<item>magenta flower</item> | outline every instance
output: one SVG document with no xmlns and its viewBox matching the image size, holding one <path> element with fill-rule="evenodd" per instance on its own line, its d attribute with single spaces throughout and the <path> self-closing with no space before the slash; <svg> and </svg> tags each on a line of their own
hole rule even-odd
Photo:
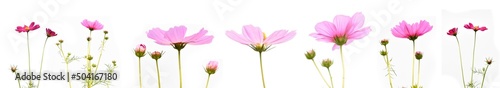
<svg viewBox="0 0 500 88">
<path fill-rule="evenodd" d="M 218 68 L 218 62 L 216 61 L 210 61 L 207 65 L 205 69 L 205 71 L 209 74 L 214 74 Z"/>
<path fill-rule="evenodd" d="M 335 43 L 333 50 L 337 49 L 340 47 L 338 46 L 346 45 L 350 43 L 354 40 L 360 39 L 368 35 L 368 33 L 372 30 L 368 27 L 363 27 L 364 21 L 365 20 L 364 16 L 361 12 L 357 12 L 351 17 L 344 15 L 339 15 L 335 16 L 333 22 L 324 21 L 316 24 L 315 28 L 317 33 L 313 33 L 309 35 L 315 38 L 319 41 L 326 42 Z"/>
<path fill-rule="evenodd" d="M 38 29 L 39 28 L 41 27 L 37 24 L 34 23 L 36 22 L 31 22 L 31 23 L 28 27 L 27 25 L 21 26 L 17 26 L 17 27 L 16 31 L 20 33 L 23 32 L 27 32 Z"/>
<path fill-rule="evenodd" d="M 484 26 L 480 27 L 479 26 L 475 26 L 471 23 L 467 23 L 469 24 L 465 24 L 464 27 L 464 28 L 469 29 L 471 29 L 475 31 L 479 31 L 477 30 L 484 31 L 488 29 Z"/>
<path fill-rule="evenodd" d="M 268 38 L 265 33 L 261 31 L 261 29 L 252 25 L 244 25 L 242 31 L 244 33 L 240 34 L 239 34 L 232 30 L 231 31 L 227 31 L 226 34 L 229 38 L 239 43 L 250 46 L 253 49 L 258 52 L 262 52 L 267 51 L 270 47 L 272 45 L 283 43 L 292 39 L 293 39 L 296 33 L 297 32 L 293 31 L 289 32 L 288 30 L 280 30 L 273 32 Z"/>
<path fill-rule="evenodd" d="M 432 30 L 433 26 L 430 25 L 428 21 L 422 20 L 418 23 L 409 24 L 405 21 L 403 20 L 400 24 L 395 26 L 391 31 L 394 36 L 400 38 L 407 38 L 411 40 L 416 40 L 418 37 L 423 35 L 428 32 Z"/>
<path fill-rule="evenodd" d="M 456 36 L 458 32 L 458 28 L 454 28 L 450 29 L 447 33 L 447 35 L 454 36 Z"/>
<path fill-rule="evenodd" d="M 91 31 L 95 30 L 99 30 L 103 29 L 103 25 L 98 21 L 97 20 L 93 21 L 89 21 L 86 19 L 84 20 L 80 23 Z"/>
<path fill-rule="evenodd" d="M 153 28 L 153 29 L 148 31 L 147 33 L 148 37 L 154 40 L 155 40 L 156 43 L 162 45 L 171 45 L 175 47 L 173 48 L 179 49 L 183 49 L 186 44 L 199 45 L 211 43 L 213 36 L 206 36 L 206 34 L 208 31 L 203 29 L 203 28 L 197 33 L 194 34 L 190 36 L 185 37 L 185 36 L 187 29 L 185 26 L 181 25 L 182 26 L 176 26 L 171 28 L 167 31 L 165 31 L 159 28 Z"/>
<path fill-rule="evenodd" d="M 55 32 L 48 28 L 46 28 L 46 33 L 47 37 L 50 37 L 57 36 L 57 32 L 56 34 Z"/>
</svg>

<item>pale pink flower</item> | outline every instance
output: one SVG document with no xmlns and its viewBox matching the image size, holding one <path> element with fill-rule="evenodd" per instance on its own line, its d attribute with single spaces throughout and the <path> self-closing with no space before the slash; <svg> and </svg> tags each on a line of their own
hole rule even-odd
<svg viewBox="0 0 500 88">
<path fill-rule="evenodd" d="M 28 27 L 27 25 L 21 26 L 17 26 L 16 31 L 20 33 L 23 32 L 27 32 L 38 29 L 39 28 L 41 27 L 37 24 L 34 23 L 36 22 L 31 22 L 31 23 Z"/>
<path fill-rule="evenodd" d="M 156 43 L 162 45 L 171 45 L 175 47 L 173 48 L 179 49 L 183 49 L 186 44 L 197 45 L 207 44 L 212 42 L 213 37 L 212 35 L 208 36 L 206 35 L 208 31 L 203 29 L 203 28 L 197 33 L 194 34 L 186 37 L 185 36 L 187 29 L 185 26 L 181 25 L 182 26 L 176 26 L 171 28 L 167 31 L 165 31 L 159 28 L 153 28 L 153 29 L 148 31 L 147 34 L 148 37 L 154 40 L 155 40 Z"/>
<path fill-rule="evenodd" d="M 144 44 L 141 44 L 137 46 L 134 50 L 137 57 L 143 57 L 145 55 L 146 47 Z"/>
<path fill-rule="evenodd" d="M 97 20 L 93 21 L 89 21 L 86 19 L 85 19 L 80 23 L 91 31 L 95 30 L 99 30 L 103 29 L 103 25 L 98 21 Z"/>
<path fill-rule="evenodd" d="M 281 30 L 275 31 L 270 35 L 267 37 L 265 33 L 261 31 L 261 29 L 252 25 L 244 25 L 242 31 L 244 33 L 240 34 L 235 32 L 236 31 L 231 30 L 226 32 L 226 35 L 231 39 L 239 43 L 250 46 L 250 47 L 256 51 L 261 52 L 263 52 L 269 49 L 271 45 L 273 45 L 283 43 L 292 39 L 293 39 L 296 33 L 295 31 Z"/>
<path fill-rule="evenodd" d="M 391 31 L 394 36 L 400 38 L 407 38 L 413 41 L 414 39 L 415 41 L 418 37 L 423 35 L 428 32 L 432 30 L 433 26 L 430 25 L 429 22 L 425 21 L 426 20 L 421 20 L 421 21 L 417 23 L 409 24 L 405 21 L 403 20 L 400 24 L 395 26 Z"/>
<path fill-rule="evenodd" d="M 333 50 L 338 49 L 340 45 L 345 45 L 349 44 L 354 40 L 360 39 L 368 35 L 371 30 L 371 28 L 367 27 L 363 27 L 363 26 L 365 19 L 364 15 L 360 12 L 357 12 L 351 17 L 344 15 L 337 15 L 333 20 L 333 22 L 324 21 L 316 24 L 315 28 L 317 33 L 313 33 L 309 35 L 313 37 L 318 41 L 334 43 Z"/>
</svg>

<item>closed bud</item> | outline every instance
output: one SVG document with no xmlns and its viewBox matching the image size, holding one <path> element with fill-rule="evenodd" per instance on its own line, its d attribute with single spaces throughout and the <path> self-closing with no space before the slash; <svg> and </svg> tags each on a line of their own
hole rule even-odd
<svg viewBox="0 0 500 88">
<path fill-rule="evenodd" d="M 387 51 L 383 50 L 381 50 L 380 53 L 382 56 L 385 56 L 389 53 Z"/>
<path fill-rule="evenodd" d="M 144 44 L 140 44 L 137 46 L 136 47 L 134 50 L 135 54 L 137 57 L 141 57 L 145 56 L 146 46 Z"/>
<path fill-rule="evenodd" d="M 385 46 L 390 42 L 386 39 L 382 39 L 384 40 L 381 40 L 380 44 L 381 42 L 381 45 Z"/>
<path fill-rule="evenodd" d="M 151 58 L 157 60 L 161 58 L 164 52 L 163 51 L 159 52 L 161 51 L 155 51 L 149 54 L 151 55 L 149 56 L 153 57 Z"/>
<path fill-rule="evenodd" d="M 17 71 L 17 66 L 12 65 L 10 70 L 14 73 Z"/>
<path fill-rule="evenodd" d="M 107 36 L 103 38 L 106 40 L 108 40 L 110 38 Z"/>
<path fill-rule="evenodd" d="M 314 50 L 310 50 L 305 53 L 306 58 L 310 60 L 314 59 L 315 55 L 316 55 Z"/>
<path fill-rule="evenodd" d="M 96 64 L 91 64 L 93 65 L 91 66 L 95 68 L 96 66 Z"/>
<path fill-rule="evenodd" d="M 57 46 L 61 45 L 59 44 L 61 43 L 56 43 Z"/>
<path fill-rule="evenodd" d="M 103 31 L 104 34 L 108 34 L 108 31 L 106 30 Z"/>
<path fill-rule="evenodd" d="M 218 62 L 216 61 L 210 61 L 205 68 L 205 70 L 209 75 L 210 73 L 210 75 L 215 73 L 218 68 Z"/>
<path fill-rule="evenodd" d="M 88 55 L 86 56 L 87 60 L 92 60 L 94 58 L 90 55 Z"/>
<path fill-rule="evenodd" d="M 114 59 L 112 62 L 113 66 L 116 66 L 116 61 Z"/>
<path fill-rule="evenodd" d="M 61 39 L 60 38 L 59 43 L 63 43 L 65 41 Z"/>
<path fill-rule="evenodd" d="M 421 60 L 423 57 L 423 55 L 421 51 L 417 51 L 415 54 L 415 56 L 417 60 Z"/>
<path fill-rule="evenodd" d="M 91 37 L 87 37 L 87 41 L 91 41 Z"/>
<path fill-rule="evenodd" d="M 329 59 L 324 59 L 321 64 L 322 64 L 323 67 L 329 68 L 333 63 L 333 61 Z"/>
<path fill-rule="evenodd" d="M 487 64 L 490 65 L 491 65 L 492 61 L 493 62 L 491 58 L 487 58 L 486 61 Z"/>
</svg>

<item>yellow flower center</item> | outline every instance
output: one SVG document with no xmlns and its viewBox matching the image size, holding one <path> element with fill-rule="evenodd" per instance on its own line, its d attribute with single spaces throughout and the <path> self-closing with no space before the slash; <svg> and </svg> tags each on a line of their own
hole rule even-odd
<svg viewBox="0 0 500 88">
<path fill-rule="evenodd" d="M 27 26 L 24 27 L 25 30 L 29 30 L 30 28 Z"/>
<path fill-rule="evenodd" d="M 265 32 L 262 32 L 263 36 L 263 40 L 266 40 L 267 36 Z"/>
</svg>

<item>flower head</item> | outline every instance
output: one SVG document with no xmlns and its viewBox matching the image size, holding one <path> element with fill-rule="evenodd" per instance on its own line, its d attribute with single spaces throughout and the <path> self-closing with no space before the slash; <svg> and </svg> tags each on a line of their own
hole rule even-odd
<svg viewBox="0 0 500 88">
<path fill-rule="evenodd" d="M 417 60 L 421 60 L 423 57 L 423 55 L 421 51 L 417 51 L 415 54 L 415 56 Z"/>
<path fill-rule="evenodd" d="M 210 61 L 205 68 L 205 71 L 209 74 L 214 74 L 218 68 L 218 62 L 216 61 Z"/>
<path fill-rule="evenodd" d="M 487 58 L 485 62 L 489 65 L 491 65 L 492 61 L 493 62 L 491 58 Z"/>
<path fill-rule="evenodd" d="M 469 24 L 465 24 L 464 27 L 464 28 L 469 29 L 471 29 L 475 31 L 475 32 L 479 31 L 477 30 L 484 31 L 488 29 L 484 26 L 480 27 L 479 26 L 475 26 L 471 23 L 467 23 Z"/>
<path fill-rule="evenodd" d="M 400 38 L 406 38 L 413 41 L 417 39 L 418 37 L 423 35 L 428 32 L 432 30 L 433 26 L 430 25 L 429 22 L 425 21 L 426 20 L 421 20 L 421 21 L 417 23 L 409 24 L 405 21 L 403 20 L 400 24 L 395 26 L 391 31 L 394 36 Z"/>
<path fill-rule="evenodd" d="M 314 50 L 312 49 L 308 51 L 305 53 L 306 58 L 310 60 L 314 59 L 314 58 L 316 54 Z"/>
<path fill-rule="evenodd" d="M 10 70 L 14 73 L 17 71 L 17 66 L 13 66 L 15 65 L 11 66 Z"/>
<path fill-rule="evenodd" d="M 458 28 L 454 28 L 450 29 L 447 33 L 447 35 L 454 36 L 456 36 L 458 32 Z"/>
<path fill-rule="evenodd" d="M 89 21 L 86 19 L 82 21 L 81 24 L 90 30 L 90 31 L 99 30 L 103 29 L 103 25 L 98 21 L 97 20 L 93 21 Z"/>
<path fill-rule="evenodd" d="M 381 45 L 385 46 L 390 42 L 386 39 L 384 39 L 380 41 Z"/>
<path fill-rule="evenodd" d="M 146 46 L 143 44 L 141 44 L 137 46 L 134 50 L 135 54 L 137 57 L 141 57 L 145 56 Z"/>
<path fill-rule="evenodd" d="M 244 25 L 242 31 L 244 33 L 240 34 L 239 34 L 232 30 L 231 31 L 227 31 L 226 34 L 229 38 L 239 43 L 250 46 L 253 49 L 258 52 L 262 52 L 267 51 L 270 47 L 272 45 L 283 43 L 293 39 L 296 33 L 295 31 L 281 30 L 276 31 L 272 33 L 272 34 L 268 36 L 263 32 L 261 30 L 259 27 L 256 27 L 252 25 Z"/>
<path fill-rule="evenodd" d="M 46 33 L 47 37 L 50 37 L 57 36 L 57 32 L 56 34 L 55 32 L 48 28 L 46 28 Z"/>
<path fill-rule="evenodd" d="M 161 58 L 164 53 L 163 51 L 159 52 L 161 51 L 155 51 L 151 53 L 150 54 L 151 58 L 155 60 L 157 60 Z"/>
<path fill-rule="evenodd" d="M 340 46 L 349 44 L 354 40 L 360 39 L 368 35 L 371 30 L 371 28 L 367 27 L 363 27 L 365 19 L 364 15 L 360 12 L 357 12 L 351 17 L 344 15 L 337 15 L 333 20 L 333 22 L 324 21 L 316 24 L 315 28 L 317 33 L 313 33 L 309 35 L 313 37 L 318 41 L 334 43 L 333 50 L 337 49 Z"/>
<path fill-rule="evenodd" d="M 322 62 L 322 66 L 328 68 L 334 63 L 330 60 L 332 59 L 324 59 Z"/>
<path fill-rule="evenodd" d="M 28 27 L 27 25 L 21 26 L 17 26 L 16 31 L 20 33 L 23 32 L 27 32 L 38 29 L 39 28 L 41 27 L 37 24 L 34 23 L 36 22 L 31 22 L 31 23 Z"/>
<path fill-rule="evenodd" d="M 199 45 L 211 43 L 213 36 L 208 36 L 205 34 L 209 31 L 202 29 L 199 32 L 189 36 L 185 36 L 187 29 L 185 26 L 181 25 L 182 26 L 176 26 L 171 28 L 167 31 L 165 31 L 159 28 L 152 28 L 154 29 L 148 31 L 147 34 L 149 38 L 155 40 L 156 43 L 162 45 L 170 45 L 174 47 L 175 49 L 180 50 L 184 48 L 187 44 L 195 45 Z"/>
</svg>

